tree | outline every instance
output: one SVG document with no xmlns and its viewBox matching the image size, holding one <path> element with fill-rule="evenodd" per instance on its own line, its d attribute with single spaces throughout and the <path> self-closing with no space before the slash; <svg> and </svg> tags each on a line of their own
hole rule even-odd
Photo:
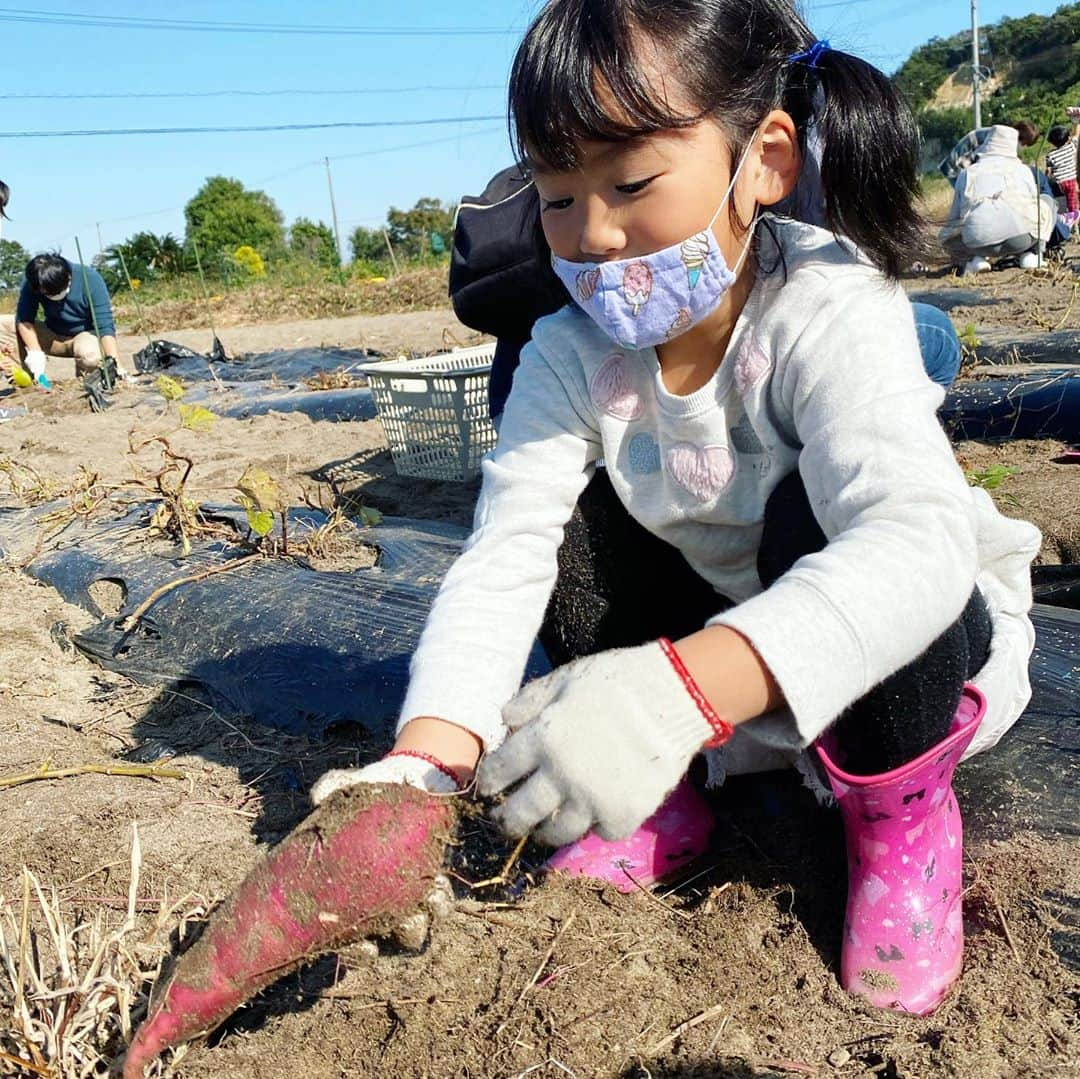
<svg viewBox="0 0 1080 1079">
<path fill-rule="evenodd" d="M 392 242 L 396 248 L 414 256 L 431 252 L 431 236 L 438 233 L 446 244 L 453 230 L 454 207 L 444 206 L 437 198 L 420 198 L 411 210 L 403 211 L 393 207 L 387 213 L 387 228 Z"/>
<path fill-rule="evenodd" d="M 194 239 L 209 261 L 218 260 L 242 245 L 249 245 L 265 257 L 273 257 L 284 252 L 283 215 L 271 198 L 264 192 L 245 189 L 242 183 L 234 179 L 219 176 L 209 178 L 184 208 L 188 240 Z"/>
<path fill-rule="evenodd" d="M 31 256 L 18 242 L 6 239 L 0 239 L 0 288 L 7 289 L 15 289 L 21 286 L 26 266 Z"/>
<path fill-rule="evenodd" d="M 289 248 L 293 255 L 315 263 L 326 268 L 337 268 L 340 264 L 340 258 L 333 232 L 323 221 L 315 222 L 301 216 L 294 221 L 289 231 Z"/>
<path fill-rule="evenodd" d="M 144 281 L 179 275 L 185 268 L 184 248 L 176 237 L 167 233 L 160 236 L 144 230 L 135 234 L 121 243 L 110 246 L 103 254 L 94 258 L 94 264 L 101 274 L 111 293 L 127 285 L 124 267 L 131 278 Z"/>
<path fill-rule="evenodd" d="M 382 231 L 377 229 L 369 229 L 359 225 L 350 236 L 350 244 L 352 256 L 354 260 L 366 262 L 377 262 L 386 259 L 388 255 Z"/>
</svg>

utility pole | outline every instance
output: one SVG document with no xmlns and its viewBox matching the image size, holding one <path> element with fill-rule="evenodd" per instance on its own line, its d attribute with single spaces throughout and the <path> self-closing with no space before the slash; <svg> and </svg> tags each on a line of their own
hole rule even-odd
<svg viewBox="0 0 1080 1079">
<path fill-rule="evenodd" d="M 980 91 L 980 54 L 978 8 L 977 0 L 971 0 L 972 38 L 972 67 L 974 118 L 974 125 L 976 130 L 982 127 Z"/>
<path fill-rule="evenodd" d="M 99 244 L 99 252 L 103 254 L 105 249 L 103 244 L 100 223 L 96 223 L 97 235 L 98 240 Z"/>
<path fill-rule="evenodd" d="M 335 240 L 339 257 L 339 262 L 343 265 L 345 261 L 342 246 L 332 180 L 329 158 L 324 158 L 327 177 Z"/>
</svg>

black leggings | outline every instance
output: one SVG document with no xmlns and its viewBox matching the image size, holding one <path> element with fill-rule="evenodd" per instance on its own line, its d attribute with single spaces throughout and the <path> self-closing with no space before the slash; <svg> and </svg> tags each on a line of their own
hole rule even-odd
<svg viewBox="0 0 1080 1079">
<path fill-rule="evenodd" d="M 731 604 L 691 569 L 677 549 L 652 535 L 631 518 L 616 495 L 604 470 L 598 471 L 580 498 L 558 554 L 559 576 L 539 636 L 554 666 L 602 650 L 637 645 L 662 636 L 677 639 L 700 630 L 708 619 Z M 838 719 L 835 728 L 847 769 L 857 774 L 877 774 L 904 764 L 941 740 L 949 731 L 965 682 L 980 670 L 989 655 L 992 625 L 984 600 L 976 588 L 959 618 L 917 658 L 852 704 Z M 767 502 L 758 561 L 758 574 L 766 589 L 804 555 L 823 549 L 827 541 L 812 513 L 801 479 L 796 471 L 779 483 Z"/>
</svg>

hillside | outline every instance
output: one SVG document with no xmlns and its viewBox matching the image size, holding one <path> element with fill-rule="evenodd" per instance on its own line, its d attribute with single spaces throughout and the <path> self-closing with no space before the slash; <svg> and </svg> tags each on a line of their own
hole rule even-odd
<svg viewBox="0 0 1080 1079">
<path fill-rule="evenodd" d="M 991 70 L 990 78 L 983 83 L 982 115 L 984 125 L 1028 118 L 1044 131 L 1052 124 L 1065 121 L 1065 106 L 1080 103 L 1080 3 L 1065 4 L 1050 16 L 1031 15 L 1007 19 L 983 28 L 983 65 Z M 893 77 L 916 110 L 930 156 L 953 143 L 971 128 L 971 97 L 970 84 L 971 34 L 970 30 L 945 38 L 934 38 L 913 52 Z"/>
</svg>

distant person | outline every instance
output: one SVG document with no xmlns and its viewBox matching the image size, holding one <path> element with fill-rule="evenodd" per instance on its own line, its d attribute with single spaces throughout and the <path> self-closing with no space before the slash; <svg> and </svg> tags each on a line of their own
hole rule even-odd
<svg viewBox="0 0 1080 1079">
<path fill-rule="evenodd" d="M 1059 248 L 1070 239 L 1072 228 L 1077 224 L 1077 220 L 1059 214 L 1052 234 L 1047 246 L 1048 252 Z M 1038 142 L 1040 135 L 1039 129 L 1029 121 L 1023 120 L 1009 125 L 1016 128 L 1018 133 L 1018 144 L 1020 148 L 1030 148 Z M 1046 173 L 1036 165 L 1031 165 L 1030 169 L 1036 181 L 1040 194 L 1057 199 L 1063 196 L 1062 190 L 1047 177 Z"/>
<path fill-rule="evenodd" d="M 950 215 L 940 233 L 940 243 L 966 274 L 991 269 L 990 259 L 1015 257 L 1022 269 L 1035 269 L 1057 223 L 1057 208 L 1051 197 L 1040 195 L 1033 172 L 1018 158 L 1019 132 L 1014 126 L 995 125 L 978 147 L 974 160 L 958 175 Z"/>
<path fill-rule="evenodd" d="M 968 132 L 953 148 L 939 166 L 939 171 L 954 185 L 961 172 L 977 158 L 979 149 L 993 128 L 983 127 Z M 1026 148 L 1032 146 L 1038 141 L 1040 133 L 1037 127 L 1029 121 L 1023 120 L 1008 125 L 1017 129 L 1019 147 Z"/>
<path fill-rule="evenodd" d="M 1066 200 L 1066 209 L 1070 225 L 1074 225 L 1080 217 L 1080 198 L 1078 194 L 1077 171 L 1077 134 L 1080 129 L 1080 124 L 1076 124 L 1072 131 L 1064 125 L 1056 125 L 1048 131 L 1047 140 L 1053 148 L 1046 155 L 1046 171 L 1049 178 L 1054 181 L 1061 190 Z"/>
<path fill-rule="evenodd" d="M 38 254 L 28 262 L 15 316 L 0 316 L 0 330 L 16 334 L 20 360 L 38 385 L 48 387 L 46 356 L 74 358 L 78 375 L 85 375 L 101 367 L 103 355 L 115 366 L 118 353 L 114 317 L 106 285 L 98 272 L 91 267 L 72 263 L 57 253 Z M 36 321 L 39 304 L 44 313 L 44 321 Z M 100 347 L 97 332 L 101 334 Z"/>
</svg>

